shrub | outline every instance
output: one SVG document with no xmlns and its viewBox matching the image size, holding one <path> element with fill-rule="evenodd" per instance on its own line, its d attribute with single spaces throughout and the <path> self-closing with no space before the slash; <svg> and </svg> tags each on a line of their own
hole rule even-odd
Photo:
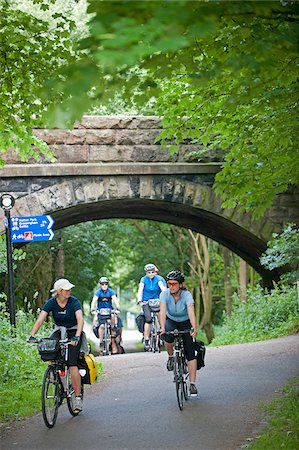
<svg viewBox="0 0 299 450">
<path fill-rule="evenodd" d="M 277 286 L 270 292 L 264 291 L 260 286 L 248 291 L 247 298 L 247 302 L 243 303 L 235 293 L 233 298 L 234 308 L 231 318 L 225 316 L 223 326 L 215 329 L 216 335 L 211 345 L 218 345 L 247 342 L 268 339 L 290 334 L 299 331 L 299 308 L 297 298 L 297 292 L 295 287 L 283 286 L 281 287 Z"/>
</svg>

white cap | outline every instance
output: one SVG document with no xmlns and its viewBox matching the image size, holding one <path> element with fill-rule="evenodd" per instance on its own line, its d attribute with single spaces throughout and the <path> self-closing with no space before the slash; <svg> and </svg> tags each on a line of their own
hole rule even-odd
<svg viewBox="0 0 299 450">
<path fill-rule="evenodd" d="M 49 292 L 54 292 L 62 289 L 65 290 L 69 290 L 75 286 L 66 279 L 58 279 L 54 284 L 53 289 Z"/>
</svg>

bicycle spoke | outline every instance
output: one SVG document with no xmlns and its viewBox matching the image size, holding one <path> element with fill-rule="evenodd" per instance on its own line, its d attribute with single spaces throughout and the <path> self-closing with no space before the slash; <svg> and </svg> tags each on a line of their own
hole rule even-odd
<svg viewBox="0 0 299 450">
<path fill-rule="evenodd" d="M 47 368 L 44 376 L 42 388 L 42 412 L 44 421 L 47 427 L 51 428 L 55 425 L 57 417 L 60 398 L 59 391 L 59 382 L 57 373 L 55 371 L 54 367 L 50 365 Z"/>
</svg>

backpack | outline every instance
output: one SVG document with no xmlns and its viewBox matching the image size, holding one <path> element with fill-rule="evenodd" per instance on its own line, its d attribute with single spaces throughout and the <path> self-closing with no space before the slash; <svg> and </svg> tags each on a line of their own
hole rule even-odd
<svg viewBox="0 0 299 450">
<path fill-rule="evenodd" d="M 204 342 L 203 342 L 199 340 L 195 340 L 193 344 L 194 346 L 195 354 L 197 361 L 197 370 L 198 370 L 205 366 L 204 360 L 205 356 L 206 349 L 205 348 Z"/>
<path fill-rule="evenodd" d="M 92 384 L 96 381 L 97 377 L 97 363 L 93 354 L 90 353 L 86 355 L 87 356 L 81 355 L 79 356 L 78 365 L 79 372 L 81 376 L 81 380 L 83 384 Z"/>
</svg>

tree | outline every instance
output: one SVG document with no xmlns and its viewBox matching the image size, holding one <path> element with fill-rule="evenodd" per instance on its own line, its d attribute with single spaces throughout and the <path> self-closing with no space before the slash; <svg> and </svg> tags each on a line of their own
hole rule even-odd
<svg viewBox="0 0 299 450">
<path fill-rule="evenodd" d="M 268 248 L 260 258 L 261 264 L 270 270 L 276 269 L 288 265 L 291 270 L 287 273 L 282 275 L 282 279 L 288 282 L 298 282 L 299 278 L 299 229 L 293 224 L 288 224 L 281 234 L 273 233 L 273 239 L 268 242 Z"/>
<path fill-rule="evenodd" d="M 75 10 L 79 8 L 74 0 L 14 0 L 0 0 L 0 72 L 1 78 L 0 101 L 1 105 L 0 126 L 0 155 L 13 149 L 17 151 L 23 161 L 30 157 L 39 158 L 41 154 L 46 154 L 50 160 L 54 161 L 54 156 L 47 145 L 33 134 L 33 128 L 44 125 L 45 121 L 44 116 L 53 104 L 59 103 L 65 98 L 69 98 L 69 92 L 60 88 L 56 84 L 62 78 L 61 69 L 75 60 L 74 40 L 79 37 L 75 27 Z M 55 87 L 51 81 L 51 77 L 56 80 Z M 0 159 L 0 164 L 4 162 Z"/>
</svg>

